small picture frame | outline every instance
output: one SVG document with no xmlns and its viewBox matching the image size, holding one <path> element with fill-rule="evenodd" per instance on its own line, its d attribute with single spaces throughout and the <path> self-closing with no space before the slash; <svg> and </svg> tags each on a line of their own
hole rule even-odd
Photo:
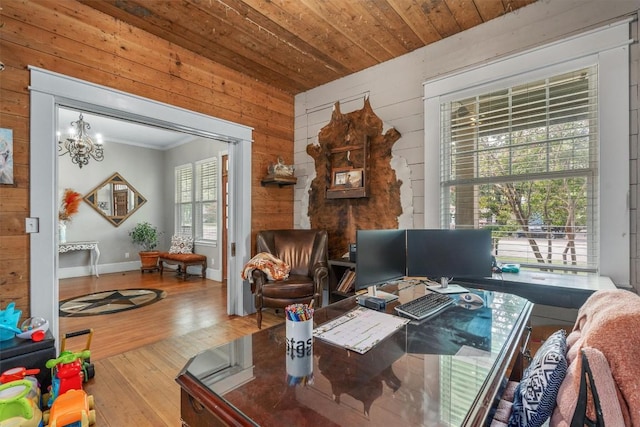
<svg viewBox="0 0 640 427">
<path fill-rule="evenodd" d="M 364 172 L 363 168 L 337 168 L 332 170 L 332 182 L 331 189 L 339 189 L 362 188 L 364 185 Z"/>
</svg>

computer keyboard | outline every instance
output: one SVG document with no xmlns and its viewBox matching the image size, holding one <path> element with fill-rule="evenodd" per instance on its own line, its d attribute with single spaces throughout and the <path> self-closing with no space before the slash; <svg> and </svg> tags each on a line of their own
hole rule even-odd
<svg viewBox="0 0 640 427">
<path fill-rule="evenodd" d="M 408 302 L 395 307 L 395 310 L 401 315 L 418 320 L 422 320 L 435 314 L 454 303 L 454 299 L 446 294 L 434 293 L 426 294 Z"/>
</svg>

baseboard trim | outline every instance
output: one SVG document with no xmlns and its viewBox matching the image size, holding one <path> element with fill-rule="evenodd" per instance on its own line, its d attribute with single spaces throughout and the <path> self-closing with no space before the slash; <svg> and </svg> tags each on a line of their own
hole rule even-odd
<svg viewBox="0 0 640 427">
<path fill-rule="evenodd" d="M 130 261 L 130 262 L 106 264 L 98 264 L 98 274 L 118 273 L 127 271 L 140 270 L 140 261 Z M 58 268 L 58 278 L 61 279 L 89 276 L 93 275 L 92 266 L 77 266 L 75 267 Z M 220 269 L 206 268 L 206 278 L 216 281 L 222 281 L 222 273 Z M 197 266 L 190 266 L 192 267 L 187 267 L 190 274 L 199 275 L 201 274 L 201 267 Z"/>
</svg>

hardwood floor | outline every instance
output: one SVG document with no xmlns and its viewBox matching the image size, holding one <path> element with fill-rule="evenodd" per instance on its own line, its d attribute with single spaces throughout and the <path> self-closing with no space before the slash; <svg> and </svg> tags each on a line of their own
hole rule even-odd
<svg viewBox="0 0 640 427">
<path fill-rule="evenodd" d="M 102 275 L 98 278 L 91 276 L 60 280 L 59 300 L 100 291 L 133 288 L 152 288 L 165 290 L 167 295 L 163 300 L 147 306 L 121 313 L 84 317 L 60 317 L 60 334 L 90 328 L 94 329 L 93 341 L 91 345 L 92 359 L 97 360 L 164 339 L 185 334 L 233 318 L 226 314 L 226 286 L 219 282 L 192 277 L 186 281 L 179 280 L 172 273 L 161 276 L 157 273 L 141 273 L 138 271 Z M 85 345 L 86 337 L 78 337 L 74 342 L 68 341 L 68 348 L 74 350 Z"/>
<path fill-rule="evenodd" d="M 87 277 L 60 280 L 60 299 L 106 290 L 133 288 L 155 288 L 167 291 L 167 297 L 154 304 L 121 313 L 76 318 L 60 317 L 60 334 L 93 327 L 94 333 L 90 348 L 96 376 L 84 387 L 95 398 L 97 419 L 96 426 L 180 426 L 180 390 L 174 379 L 190 357 L 208 348 L 257 331 L 255 315 L 245 316 L 226 315 L 226 286 L 222 283 L 193 277 L 185 282 L 171 274 L 130 272 L 103 275 L 99 278 Z M 282 317 L 267 311 L 263 313 L 263 329 L 284 321 Z M 86 340 L 85 336 L 67 340 L 66 348 L 75 351 L 85 348 Z"/>
</svg>

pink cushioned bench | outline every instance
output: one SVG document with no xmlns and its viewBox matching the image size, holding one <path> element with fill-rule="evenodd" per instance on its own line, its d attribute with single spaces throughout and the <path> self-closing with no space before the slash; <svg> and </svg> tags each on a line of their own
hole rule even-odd
<svg viewBox="0 0 640 427">
<path fill-rule="evenodd" d="M 188 266 L 199 265 L 201 266 L 202 278 L 206 278 L 206 269 L 207 265 L 206 256 L 204 255 L 190 253 L 186 254 L 163 252 L 161 252 L 159 256 L 159 262 L 160 274 L 163 275 L 164 263 L 171 265 L 178 265 L 179 267 L 178 274 L 181 275 L 184 280 L 186 280 L 188 276 L 187 269 Z"/>
</svg>

